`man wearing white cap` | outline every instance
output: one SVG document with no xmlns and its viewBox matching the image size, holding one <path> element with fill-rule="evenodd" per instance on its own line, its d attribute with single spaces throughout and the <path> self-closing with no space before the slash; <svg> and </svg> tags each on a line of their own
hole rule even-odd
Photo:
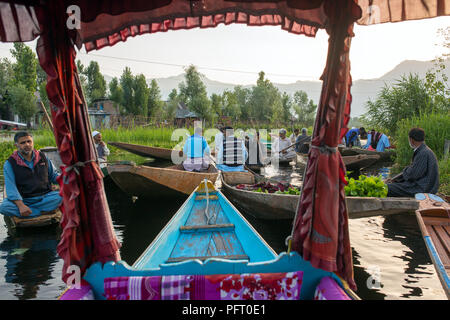
<svg viewBox="0 0 450 320">
<path fill-rule="evenodd" d="M 106 161 L 107 161 L 107 157 L 110 153 L 110 151 L 102 140 L 102 136 L 100 132 L 94 130 L 92 134 L 93 138 L 95 147 L 98 155 L 100 168 L 103 168 L 107 166 Z"/>
</svg>

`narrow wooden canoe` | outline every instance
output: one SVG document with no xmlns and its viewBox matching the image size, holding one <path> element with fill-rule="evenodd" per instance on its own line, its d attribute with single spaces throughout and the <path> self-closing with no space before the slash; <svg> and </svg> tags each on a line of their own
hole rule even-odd
<svg viewBox="0 0 450 320">
<path fill-rule="evenodd" d="M 218 176 L 218 171 L 212 164 L 207 172 L 192 172 L 186 171 L 180 166 L 173 166 L 165 168 L 151 167 L 142 165 L 138 166 L 132 165 L 121 164 L 117 165 L 111 165 L 107 167 L 109 175 L 114 182 L 126 193 L 131 196 L 135 196 L 143 198 L 153 198 L 163 196 L 190 195 L 202 180 L 207 179 L 215 182 Z"/>
<path fill-rule="evenodd" d="M 32 218 L 22 217 L 16 217 L 4 216 L 4 220 L 7 226 L 11 230 L 26 228 L 36 228 L 53 225 L 59 225 L 60 221 L 61 221 L 62 215 L 61 211 L 58 209 L 53 212 L 48 214 L 44 214 L 40 216 Z M 3 194 L 3 198 L 6 199 L 6 192 L 4 189 Z"/>
<path fill-rule="evenodd" d="M 280 219 L 293 219 L 299 202 L 299 196 L 295 195 L 262 193 L 239 189 L 235 187 L 238 184 L 253 184 L 265 181 L 264 177 L 247 172 L 221 172 L 221 179 L 224 194 L 238 207 L 244 209 L 245 212 L 259 219 L 277 220 Z M 386 215 L 405 212 L 413 212 L 418 209 L 419 205 L 417 201 L 413 198 L 396 198 L 346 197 L 347 207 L 350 219 L 382 215 Z"/>
<path fill-rule="evenodd" d="M 427 249 L 448 299 L 450 299 L 450 205 L 438 196 L 431 194 L 424 194 L 416 194 L 416 199 L 420 202 L 419 210 L 416 211 L 416 217 L 424 239 Z"/>
<path fill-rule="evenodd" d="M 376 154 L 355 154 L 357 155 L 346 156 L 342 156 L 345 165 L 347 170 L 357 170 L 361 169 L 366 168 L 374 164 L 380 160 L 380 155 Z M 298 153 L 296 154 L 306 160 L 308 156 L 309 155 L 305 154 Z"/>
<path fill-rule="evenodd" d="M 380 162 L 393 160 L 392 159 L 392 155 L 393 157 L 396 153 L 397 152 L 393 149 L 388 149 L 382 152 L 374 151 L 369 150 L 355 147 L 351 148 L 344 147 L 340 147 L 338 148 L 342 156 L 352 156 L 360 154 L 373 155 L 377 155 L 379 156 L 379 160 Z"/>
<path fill-rule="evenodd" d="M 173 150 L 171 149 L 156 147 L 134 144 L 118 142 L 108 142 L 108 144 L 129 152 L 140 156 L 153 158 L 158 159 L 171 161 L 172 157 L 171 157 Z M 183 151 L 179 151 L 180 158 L 183 155 Z"/>
<path fill-rule="evenodd" d="M 328 299 L 359 299 L 340 279 L 334 273 L 315 268 L 295 252 L 277 254 L 266 242 L 219 190 L 215 189 L 212 181 L 205 181 L 200 184 L 132 266 L 122 261 L 94 264 L 85 272 L 84 279 L 88 284 L 87 289 L 69 289 L 59 298 L 65 300 L 87 297 L 99 299 L 117 299 L 105 294 L 113 281 L 112 294 L 120 294 L 119 298 L 142 299 L 141 292 L 151 293 L 150 298 L 170 294 L 170 298 L 177 298 L 179 294 L 190 292 L 183 297 L 187 299 L 213 299 L 231 299 L 225 294 L 227 290 L 222 283 L 233 277 L 240 284 L 240 288 L 248 286 L 249 298 L 265 297 L 264 290 L 271 290 L 271 286 L 281 287 L 287 291 L 294 287 L 274 280 L 281 276 L 300 276 L 301 290 L 286 296 L 282 293 L 279 298 L 313 299 L 316 295 L 336 290 L 340 293 Z M 170 291 L 160 283 L 164 280 L 176 280 L 175 291 Z M 126 285 L 119 291 L 115 289 L 117 276 Z M 327 288 L 321 287 L 325 279 L 336 284 Z M 216 275 L 210 283 L 204 280 L 208 275 Z M 265 284 L 256 288 L 253 281 L 261 281 Z M 262 277 L 273 280 L 268 282 L 263 282 Z M 244 276 L 247 281 L 239 282 Z"/>
</svg>

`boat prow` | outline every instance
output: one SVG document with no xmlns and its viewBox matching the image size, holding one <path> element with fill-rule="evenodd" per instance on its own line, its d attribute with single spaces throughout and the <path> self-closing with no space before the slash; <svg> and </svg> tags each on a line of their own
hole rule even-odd
<svg viewBox="0 0 450 320">
<path fill-rule="evenodd" d="M 167 293 L 163 282 L 175 281 L 175 284 L 167 284 L 167 288 L 181 287 L 182 290 L 170 295 L 170 299 L 176 298 L 185 293 L 187 287 L 190 295 L 184 299 L 231 300 L 226 294 L 228 289 L 224 289 L 224 282 L 228 283 L 229 279 L 236 279 L 241 285 L 241 289 L 248 285 L 249 299 L 256 297 L 269 298 L 269 293 L 283 297 L 284 293 L 274 293 L 281 285 L 286 291 L 295 286 L 295 293 L 286 298 L 303 299 L 323 299 L 331 292 L 336 292 L 335 296 L 328 296 L 328 299 L 359 299 L 353 292 L 345 290 L 346 284 L 334 273 L 315 268 L 296 252 L 276 254 L 273 250 L 239 212 L 210 181 L 204 181 L 189 197 L 150 245 L 131 267 L 125 262 L 94 263 L 86 272 L 83 279 L 88 283 L 81 290 L 69 289 L 62 295 L 61 299 L 79 299 L 85 297 L 101 299 L 143 299 L 142 292 L 153 297 L 161 297 Z M 295 277 L 294 286 L 284 287 L 285 279 Z M 118 281 L 126 285 L 117 289 Z M 244 299 L 240 293 L 233 299 Z M 258 292 L 252 291 L 263 283 Z"/>
<path fill-rule="evenodd" d="M 200 183 L 205 179 L 215 182 L 218 176 L 218 171 L 212 164 L 206 172 L 192 172 L 183 170 L 181 166 L 173 166 L 165 168 L 156 167 L 152 167 L 141 165 L 138 166 L 134 165 L 120 164 L 118 165 L 112 165 L 108 166 L 108 172 L 113 181 L 126 193 L 131 196 L 135 196 L 145 198 L 165 197 L 174 196 L 187 195 L 191 194 Z"/>
</svg>

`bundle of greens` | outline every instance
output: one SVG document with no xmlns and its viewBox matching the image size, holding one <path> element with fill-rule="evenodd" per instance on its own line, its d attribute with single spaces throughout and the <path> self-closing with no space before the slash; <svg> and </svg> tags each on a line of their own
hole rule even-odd
<svg viewBox="0 0 450 320">
<path fill-rule="evenodd" d="M 360 175 L 357 180 L 353 178 L 348 179 L 346 176 L 348 183 L 346 187 L 345 185 L 345 190 L 346 196 L 375 197 L 383 198 L 387 196 L 387 185 L 383 181 L 382 176 L 370 176 Z"/>
<path fill-rule="evenodd" d="M 285 184 L 281 183 L 273 184 L 269 182 L 262 182 L 260 183 L 251 185 L 245 184 L 240 184 L 236 186 L 236 188 L 249 191 L 264 193 L 284 194 L 295 195 L 300 195 L 300 190 L 296 187 L 289 184 Z"/>
</svg>

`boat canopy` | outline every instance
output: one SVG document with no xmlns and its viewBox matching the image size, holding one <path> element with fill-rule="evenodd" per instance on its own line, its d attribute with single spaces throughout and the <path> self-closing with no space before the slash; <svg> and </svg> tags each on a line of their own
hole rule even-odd
<svg viewBox="0 0 450 320">
<path fill-rule="evenodd" d="M 40 64 L 48 76 L 47 87 L 56 142 L 65 167 L 60 181 L 63 198 L 62 238 L 58 246 L 58 253 L 64 259 L 63 280 L 67 282 L 69 266 L 78 265 L 83 273 L 93 262 L 119 261 L 119 244 L 115 236 L 103 186 L 102 176 L 90 135 L 88 114 L 75 63 L 75 46 L 90 51 L 113 45 L 136 35 L 182 29 L 215 27 L 220 24 L 242 23 L 251 26 L 277 25 L 289 32 L 314 37 L 320 27 L 329 33 L 329 46 L 326 64 L 322 77 L 323 85 L 319 103 L 301 200 L 293 226 L 292 247 L 316 267 L 335 272 L 355 288 L 344 189 L 345 167 L 336 146 L 346 132 L 350 114 L 351 95 L 350 90 L 351 83 L 349 53 L 354 23 L 365 25 L 436 17 L 450 14 L 450 7 L 447 0 L 287 0 L 283 1 L 173 0 L 133 0 L 125 1 L 103 0 L 95 1 L 88 0 L 0 1 L 0 42 L 25 42 L 38 38 L 37 51 Z"/>
</svg>

